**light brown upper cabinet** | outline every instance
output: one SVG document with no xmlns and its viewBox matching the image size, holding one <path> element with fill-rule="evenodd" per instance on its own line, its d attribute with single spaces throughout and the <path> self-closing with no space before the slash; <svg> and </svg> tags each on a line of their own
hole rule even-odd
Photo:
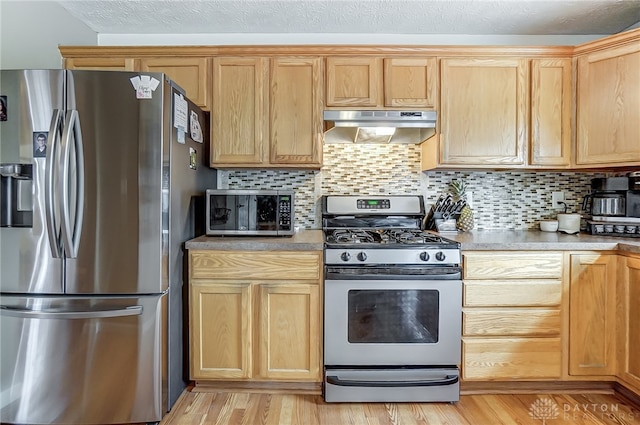
<svg viewBox="0 0 640 425">
<path fill-rule="evenodd" d="M 327 57 L 326 102 L 326 107 L 369 108 L 422 108 L 431 109 L 435 108 L 437 95 L 437 77 L 436 58 L 403 57 L 393 58 L 369 57 Z"/>
<path fill-rule="evenodd" d="M 327 89 L 326 102 L 326 107 L 376 107 L 382 104 L 381 98 L 383 90 L 382 85 L 382 58 L 370 57 L 327 57 L 326 62 L 326 85 Z"/>
<path fill-rule="evenodd" d="M 624 44 L 595 51 L 578 56 L 577 85 L 577 139 L 576 166 L 639 166 L 640 159 L 640 31 L 635 31 L 636 36 Z"/>
<path fill-rule="evenodd" d="M 436 105 L 437 93 L 437 64 L 436 57 L 430 58 L 390 58 L 384 59 L 384 103 L 386 107 L 417 108 L 435 109 Z"/>
<path fill-rule="evenodd" d="M 217 168 L 320 168 L 322 152 L 322 113 L 323 69 L 321 59 L 316 57 L 215 57 L 213 61 L 212 135 L 211 166 Z"/>
<path fill-rule="evenodd" d="M 97 49 L 94 56 L 64 58 L 64 65 L 65 69 L 88 70 L 99 70 L 145 72 L 155 72 L 164 73 L 178 84 L 185 91 L 188 98 L 205 110 L 210 110 L 211 67 L 209 58 L 188 56 L 184 57 L 176 56 L 169 56 L 137 57 L 133 56 L 129 57 L 115 55 L 111 55 L 107 52 L 102 53 Z"/>
<path fill-rule="evenodd" d="M 522 58 L 442 58 L 441 63 L 441 103 L 439 109 L 440 134 L 423 144 L 423 169 L 442 168 L 567 168 L 571 166 L 572 70 L 572 60 L 568 58 L 531 59 Z"/>
<path fill-rule="evenodd" d="M 93 57 L 82 57 L 64 58 L 64 65 L 65 69 L 82 70 L 103 70 L 126 71 L 134 71 L 138 70 L 137 60 L 133 58 L 115 57 Z"/>
<path fill-rule="evenodd" d="M 572 60 L 568 58 L 560 58 L 556 59 L 531 59 L 531 94 L 529 164 L 536 167 L 547 167 L 562 168 L 571 166 L 571 140 L 572 90 Z"/>
<path fill-rule="evenodd" d="M 181 87 L 186 93 L 188 98 L 205 110 L 209 110 L 210 106 L 211 68 L 210 59 L 198 57 L 152 57 L 140 59 L 140 66 L 139 70 L 145 72 L 161 72 L 165 73 Z"/>
<path fill-rule="evenodd" d="M 524 165 L 527 140 L 528 92 L 527 88 L 528 76 L 527 60 L 523 58 L 442 58 L 441 63 L 441 98 L 438 118 L 440 127 L 439 148 L 439 165 L 448 166 L 474 166 L 493 167 L 500 166 L 519 167 Z"/>
<path fill-rule="evenodd" d="M 322 60 L 318 58 L 295 58 L 280 57 L 271 59 L 270 86 L 270 117 L 269 121 L 270 129 L 270 164 L 277 166 L 283 166 L 320 168 L 322 155 L 323 125 L 322 115 L 323 111 L 322 102 L 323 85 Z"/>
<path fill-rule="evenodd" d="M 268 71 L 268 58 L 254 57 L 222 57 L 213 59 L 213 75 L 211 127 L 211 167 L 219 167 L 225 165 L 260 166 L 265 160 L 266 145 L 262 142 L 268 135 L 268 106 L 266 102 Z"/>
</svg>

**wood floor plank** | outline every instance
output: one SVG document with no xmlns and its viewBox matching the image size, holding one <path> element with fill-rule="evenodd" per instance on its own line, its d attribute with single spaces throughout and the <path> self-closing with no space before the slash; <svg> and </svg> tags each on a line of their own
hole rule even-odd
<svg viewBox="0 0 640 425">
<path fill-rule="evenodd" d="M 605 393 L 583 394 L 497 394 L 479 395 L 463 395 L 458 403 L 325 403 L 320 395 L 298 395 L 259 393 L 194 392 L 187 390 L 180 398 L 173 410 L 166 417 L 160 425 L 544 425 L 640 425 L 640 406 L 632 404 L 628 399 Z"/>
<path fill-rule="evenodd" d="M 491 423 L 490 418 L 486 411 L 481 408 L 481 404 L 478 399 L 473 396 L 462 396 L 455 406 L 456 411 L 471 425 Z"/>
<path fill-rule="evenodd" d="M 305 395 L 297 398 L 296 407 L 294 413 L 293 423 L 300 425 L 320 425 L 318 417 L 319 418 L 318 406 L 322 401 L 322 397 L 315 395 Z"/>
</svg>

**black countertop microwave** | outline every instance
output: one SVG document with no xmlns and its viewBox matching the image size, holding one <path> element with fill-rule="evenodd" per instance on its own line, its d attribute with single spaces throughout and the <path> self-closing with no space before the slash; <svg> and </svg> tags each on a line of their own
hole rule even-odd
<svg viewBox="0 0 640 425">
<path fill-rule="evenodd" d="M 294 190 L 220 190 L 208 189 L 206 193 L 206 235 L 224 235 L 237 236 L 242 235 L 289 236 L 294 234 Z"/>
</svg>

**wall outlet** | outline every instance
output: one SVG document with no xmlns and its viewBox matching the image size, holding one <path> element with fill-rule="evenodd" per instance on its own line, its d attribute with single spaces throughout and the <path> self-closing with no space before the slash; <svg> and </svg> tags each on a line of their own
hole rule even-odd
<svg viewBox="0 0 640 425">
<path fill-rule="evenodd" d="M 564 202 L 565 200 L 565 196 L 564 192 L 552 192 L 552 208 L 556 209 L 557 210 L 564 210 L 564 205 L 559 203 L 560 202 Z"/>
</svg>

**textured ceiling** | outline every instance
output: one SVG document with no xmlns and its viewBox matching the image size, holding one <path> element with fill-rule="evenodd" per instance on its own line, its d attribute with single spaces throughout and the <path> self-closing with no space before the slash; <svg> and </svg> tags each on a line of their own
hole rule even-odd
<svg viewBox="0 0 640 425">
<path fill-rule="evenodd" d="M 391 0 L 193 0 L 58 0 L 63 7 L 99 34 L 204 34 L 227 33 L 281 33 L 410 34 L 553 35 L 611 34 L 619 32 L 640 21 L 640 0 L 501 0 L 431 0 L 413 1 Z"/>
</svg>

